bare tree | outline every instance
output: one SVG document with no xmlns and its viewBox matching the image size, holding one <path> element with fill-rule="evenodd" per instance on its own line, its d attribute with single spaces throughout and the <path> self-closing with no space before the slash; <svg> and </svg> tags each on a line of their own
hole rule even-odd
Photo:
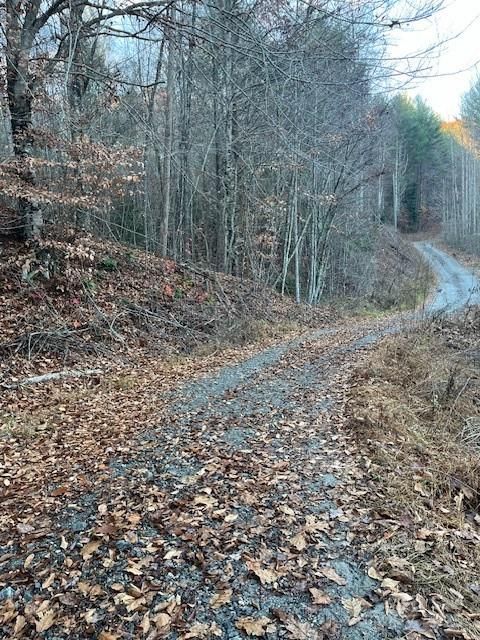
<svg viewBox="0 0 480 640">
<path fill-rule="evenodd" d="M 35 185 L 35 174 L 30 161 L 34 142 L 32 117 L 33 113 L 33 103 L 44 82 L 54 74 L 59 63 L 68 61 L 73 68 L 70 75 L 69 94 L 72 109 L 76 117 L 85 88 L 85 75 L 81 72 L 84 41 L 96 36 L 99 27 L 103 33 L 115 32 L 117 36 L 124 35 L 133 37 L 139 32 L 115 27 L 115 20 L 129 16 L 150 25 L 159 20 L 165 8 L 165 1 L 100 3 L 88 2 L 90 16 L 84 21 L 83 16 L 87 3 L 80 0 L 52 0 L 45 2 L 38 0 L 5 0 L 5 47 L 7 90 L 11 130 L 17 173 L 25 189 L 18 194 L 18 203 L 24 234 L 28 237 L 38 238 L 42 232 L 43 220 L 41 207 L 35 199 L 32 189 Z M 56 27 L 60 21 L 66 28 L 59 34 Z"/>
</svg>

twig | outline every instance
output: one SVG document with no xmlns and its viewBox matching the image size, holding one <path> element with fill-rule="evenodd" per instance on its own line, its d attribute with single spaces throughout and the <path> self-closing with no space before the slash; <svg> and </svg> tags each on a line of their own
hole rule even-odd
<svg viewBox="0 0 480 640">
<path fill-rule="evenodd" d="M 65 378 L 74 377 L 85 377 L 93 375 L 100 375 L 104 373 L 104 371 L 99 369 L 89 369 L 87 370 L 66 370 L 44 374 L 27 378 L 21 381 L 9 384 L 4 383 L 0 383 L 0 386 L 7 389 L 13 389 L 25 386 L 48 382 Z"/>
</svg>

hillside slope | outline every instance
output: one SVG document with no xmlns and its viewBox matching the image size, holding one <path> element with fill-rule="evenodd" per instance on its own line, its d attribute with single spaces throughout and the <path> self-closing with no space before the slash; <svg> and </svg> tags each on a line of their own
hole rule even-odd
<svg viewBox="0 0 480 640">
<path fill-rule="evenodd" d="M 103 366 L 107 363 L 131 363 L 154 357 L 163 357 L 241 345 L 282 336 L 287 333 L 331 324 L 340 320 L 338 301 L 313 308 L 296 304 L 289 297 L 282 297 L 270 288 L 195 266 L 182 264 L 123 245 L 63 230 L 55 236 L 34 245 L 23 244 L 12 240 L 4 241 L 0 250 L 0 382 L 8 383 L 18 378 L 64 369 Z M 364 309 L 389 310 L 408 307 L 418 302 L 418 290 L 423 290 L 422 262 L 413 248 L 393 233 L 385 231 L 379 237 L 377 253 L 368 268 L 369 276 L 363 287 L 363 296 L 349 299 L 347 310 L 362 313 Z"/>
<path fill-rule="evenodd" d="M 165 356 L 185 352 L 210 342 L 240 345 L 279 330 L 285 332 L 299 326 L 318 326 L 336 319 L 337 315 L 332 307 L 310 308 L 299 306 L 268 289 L 256 286 L 251 282 L 165 259 L 123 245 L 73 233 L 66 238 L 49 239 L 35 245 L 27 245 L 12 241 L 4 242 L 0 252 L 1 381 L 12 377 L 111 360 L 132 362 L 147 356 Z"/>
</svg>

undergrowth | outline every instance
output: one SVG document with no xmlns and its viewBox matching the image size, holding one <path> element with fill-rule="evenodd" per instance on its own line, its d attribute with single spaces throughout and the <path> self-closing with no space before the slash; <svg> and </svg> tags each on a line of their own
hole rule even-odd
<svg viewBox="0 0 480 640">
<path fill-rule="evenodd" d="M 376 348 L 362 367 L 354 373 L 348 404 L 348 411 L 355 434 L 368 459 L 372 488 L 368 496 L 369 506 L 397 523 L 387 540 L 375 546 L 376 555 L 387 557 L 393 554 L 408 559 L 414 570 L 414 587 L 426 595 L 436 592 L 441 595 L 449 612 L 457 612 L 468 637 L 480 638 L 477 616 L 480 609 L 480 514 L 480 313 L 477 309 L 456 320 L 432 320 L 415 334 L 388 339 Z"/>
<path fill-rule="evenodd" d="M 264 285 L 190 265 L 181 264 L 114 243 L 99 240 L 84 234 L 63 234 L 38 243 L 6 242 L 2 248 L 2 261 L 0 265 L 0 311 L 2 334 L 0 341 L 0 381 L 63 368 L 82 368 L 86 361 L 138 360 L 138 356 L 161 355 L 165 358 L 180 354 L 192 355 L 196 349 L 212 352 L 230 346 L 243 346 L 282 336 L 292 331 L 321 326 L 337 321 L 339 313 L 331 306 L 309 307 L 280 296 Z"/>
<path fill-rule="evenodd" d="M 339 298 L 337 304 L 343 311 L 355 316 L 376 318 L 392 312 L 410 311 L 424 307 L 435 282 L 435 276 L 420 254 L 408 240 L 388 229 L 384 229 L 378 240 L 377 249 L 368 271 L 368 279 L 353 296 L 344 296 Z"/>
</svg>

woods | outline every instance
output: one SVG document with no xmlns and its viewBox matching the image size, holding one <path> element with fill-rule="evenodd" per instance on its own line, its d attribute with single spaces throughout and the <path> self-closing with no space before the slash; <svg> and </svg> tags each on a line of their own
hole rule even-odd
<svg viewBox="0 0 480 640">
<path fill-rule="evenodd" d="M 393 63 L 383 62 L 391 30 L 430 16 L 442 3 L 425 1 L 410 9 L 390 0 L 348 3 L 325 0 L 314 5 L 237 0 L 220 0 L 208 6 L 186 2 L 128 2 L 102 3 L 60 0 L 55 2 L 6 2 L 2 16 L 6 73 L 0 175 L 1 230 L 30 238 L 47 237 L 54 227 L 63 225 L 132 244 L 177 260 L 192 262 L 269 285 L 299 301 L 317 304 L 323 295 L 364 292 L 371 284 L 369 265 L 382 222 L 418 231 L 423 208 L 437 209 L 430 178 L 438 160 L 439 123 L 426 105 L 385 97 L 384 87 L 395 74 Z"/>
<path fill-rule="evenodd" d="M 478 76 L 469 90 L 463 97 L 462 112 L 462 119 L 444 126 L 444 130 L 448 138 L 448 146 L 450 158 L 450 169 L 444 180 L 445 206 L 443 212 L 443 226 L 445 237 L 451 244 L 476 254 L 480 251 L 480 217 L 476 206 L 480 196 L 479 170 L 480 102 L 480 80 Z"/>
<path fill-rule="evenodd" d="M 480 369 L 480 262 L 465 253 L 478 251 L 480 180 L 480 80 L 464 95 L 461 118 L 451 121 L 414 92 L 431 73 L 442 43 L 428 44 L 426 36 L 457 13 L 457 1 L 429 0 L 3 0 L 0 9 L 0 638 L 47 640 L 237 640 L 480 639 Z"/>
</svg>

